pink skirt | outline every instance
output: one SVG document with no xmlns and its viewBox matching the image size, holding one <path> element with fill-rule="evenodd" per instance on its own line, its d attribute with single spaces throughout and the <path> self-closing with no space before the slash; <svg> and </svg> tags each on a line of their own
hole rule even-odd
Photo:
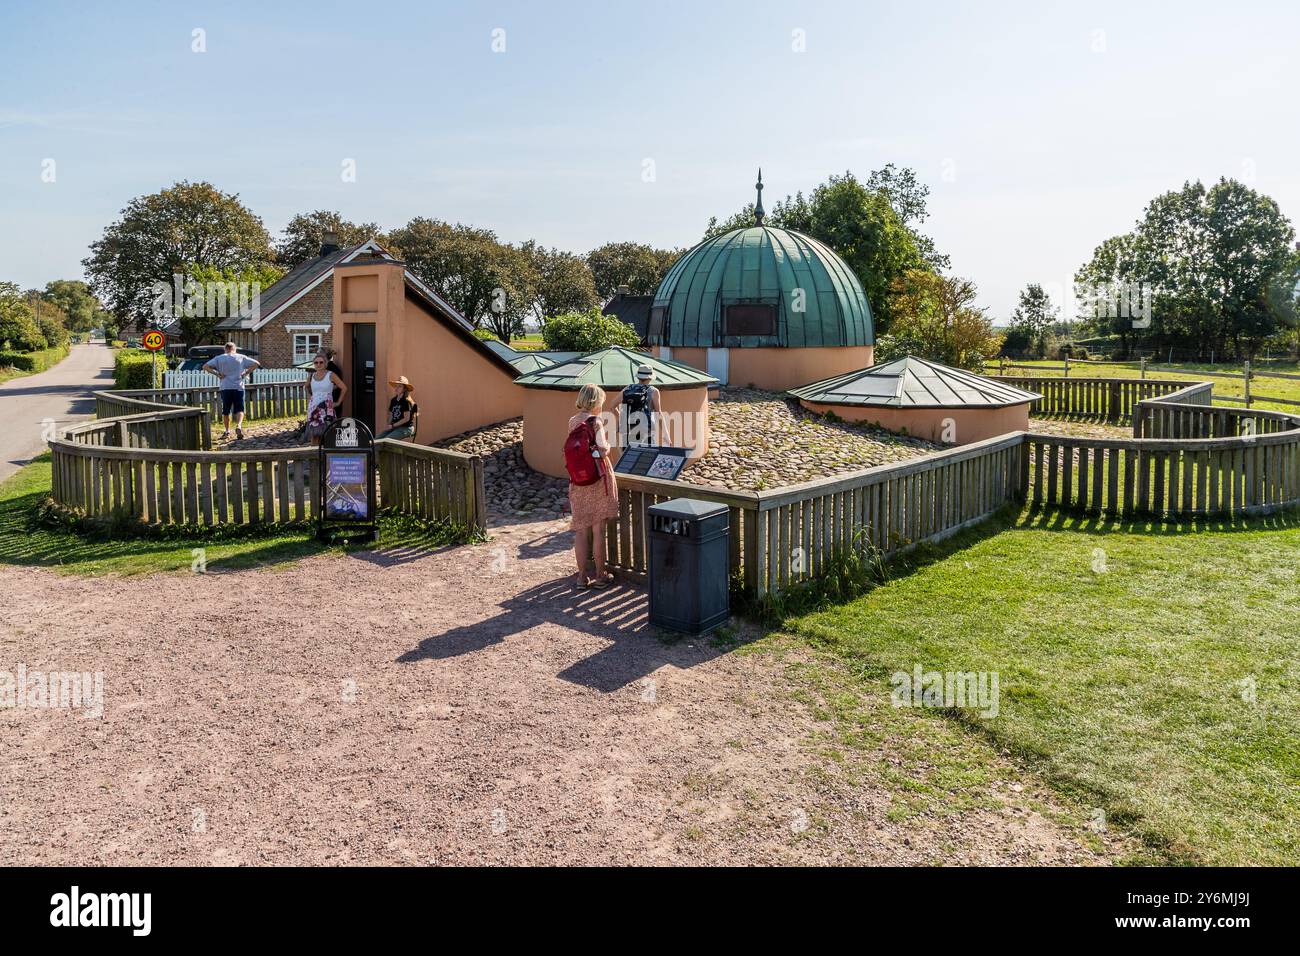
<svg viewBox="0 0 1300 956">
<path fill-rule="evenodd" d="M 617 517 L 619 509 L 616 480 L 610 475 L 608 483 L 613 485 L 614 495 L 607 492 L 607 479 L 603 479 L 590 485 L 581 486 L 569 483 L 569 497 L 572 513 L 571 530 L 578 531 L 592 527 L 597 522 Z"/>
</svg>

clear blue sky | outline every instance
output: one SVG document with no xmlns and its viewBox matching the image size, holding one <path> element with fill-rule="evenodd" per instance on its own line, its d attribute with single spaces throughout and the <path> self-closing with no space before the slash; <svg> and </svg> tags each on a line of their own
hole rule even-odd
<svg viewBox="0 0 1300 956">
<path fill-rule="evenodd" d="M 959 273 L 975 279 L 996 320 L 1004 320 L 1026 281 L 1064 286 L 1100 240 L 1130 228 L 1146 200 L 1191 178 L 1238 177 L 1275 198 L 1293 221 L 1300 220 L 1300 125 L 1296 108 L 1300 7 L 1294 3 L 1001 3 L 994 14 L 972 4 L 827 2 L 483 3 L 69 3 L 5 0 L 0 7 L 0 277 L 30 287 L 80 275 L 87 246 L 130 199 L 181 179 L 206 180 L 240 195 L 275 234 L 295 212 L 324 208 L 392 228 L 418 214 L 491 228 L 508 241 L 531 239 L 581 252 L 611 239 L 691 246 L 712 214 L 725 215 L 752 198 L 755 167 L 763 165 L 767 203 L 848 168 L 862 176 L 888 162 L 913 167 L 932 190 L 929 230 Z M 356 160 L 357 182 L 341 182 L 341 163 Z M 206 53 L 191 52 L 195 28 L 206 31 Z M 41 182 L 45 159 L 55 159 L 55 183 Z M 505 30 L 505 53 L 491 50 L 495 29 Z M 806 52 L 791 49 L 795 29 L 805 31 Z M 655 182 L 642 181 L 644 160 L 654 160 Z"/>
</svg>

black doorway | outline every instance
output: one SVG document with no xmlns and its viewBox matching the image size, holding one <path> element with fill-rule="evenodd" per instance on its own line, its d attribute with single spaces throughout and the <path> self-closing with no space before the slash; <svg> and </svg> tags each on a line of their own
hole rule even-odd
<svg viewBox="0 0 1300 956">
<path fill-rule="evenodd" d="M 375 427 L 375 393 L 376 383 L 375 352 L 375 326 L 371 324 L 352 324 L 351 346 L 352 366 L 351 382 L 352 416 L 361 420 L 373 431 Z"/>
</svg>

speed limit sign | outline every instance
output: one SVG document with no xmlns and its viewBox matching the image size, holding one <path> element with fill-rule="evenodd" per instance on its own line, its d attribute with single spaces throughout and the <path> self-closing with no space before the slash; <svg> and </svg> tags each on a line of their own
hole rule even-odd
<svg viewBox="0 0 1300 956">
<path fill-rule="evenodd" d="M 161 331 L 155 330 L 148 330 L 143 337 L 143 346 L 147 351 L 156 352 L 162 350 L 165 346 L 166 337 Z"/>
</svg>

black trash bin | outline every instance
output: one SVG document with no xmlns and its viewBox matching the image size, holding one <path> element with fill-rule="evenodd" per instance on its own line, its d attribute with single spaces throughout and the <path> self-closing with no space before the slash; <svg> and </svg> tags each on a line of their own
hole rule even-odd
<svg viewBox="0 0 1300 956">
<path fill-rule="evenodd" d="M 692 634 L 702 634 L 724 624 L 729 619 L 729 511 L 726 505 L 682 498 L 651 506 L 646 510 L 649 517 L 649 618 L 652 625 Z"/>
</svg>

